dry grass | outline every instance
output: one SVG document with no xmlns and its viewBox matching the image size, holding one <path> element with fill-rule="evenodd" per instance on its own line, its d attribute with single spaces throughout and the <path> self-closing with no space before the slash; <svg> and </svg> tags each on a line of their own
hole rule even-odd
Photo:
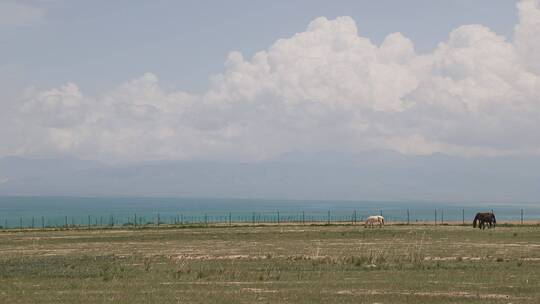
<svg viewBox="0 0 540 304">
<path fill-rule="evenodd" d="M 358 226 L 295 226 L 168 229 L 22 232 L 0 233 L 0 294 L 4 303 L 236 303 L 454 303 L 540 303 L 540 227 L 500 227 L 486 231 L 458 226 L 395 226 L 368 230 Z"/>
</svg>

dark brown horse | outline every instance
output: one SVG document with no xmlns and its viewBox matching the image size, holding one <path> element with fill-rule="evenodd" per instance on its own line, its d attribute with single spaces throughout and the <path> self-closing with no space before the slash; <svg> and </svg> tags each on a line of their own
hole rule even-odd
<svg viewBox="0 0 540 304">
<path fill-rule="evenodd" d="M 480 213 L 477 213 L 473 221 L 473 227 L 476 228 L 478 222 L 478 228 L 480 229 L 484 229 L 486 228 L 486 224 L 489 224 L 489 228 L 494 227 L 495 227 L 496 223 L 496 219 L 494 214 L 490 212 L 486 212 L 482 213 L 478 212 Z"/>
</svg>

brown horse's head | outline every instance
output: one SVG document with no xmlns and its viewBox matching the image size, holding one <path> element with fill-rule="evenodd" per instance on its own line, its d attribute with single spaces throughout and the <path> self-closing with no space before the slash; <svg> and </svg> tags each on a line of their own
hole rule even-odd
<svg viewBox="0 0 540 304">
<path fill-rule="evenodd" d="M 477 224 L 477 223 L 479 220 L 479 214 L 481 213 L 477 213 L 473 221 L 473 228 L 476 228 Z"/>
</svg>

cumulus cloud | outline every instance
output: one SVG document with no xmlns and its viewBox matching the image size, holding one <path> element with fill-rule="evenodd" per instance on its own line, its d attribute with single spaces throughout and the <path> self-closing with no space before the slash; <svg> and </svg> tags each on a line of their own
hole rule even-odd
<svg viewBox="0 0 540 304">
<path fill-rule="evenodd" d="M 520 1 L 518 5 L 519 11 L 520 22 L 515 29 L 515 44 L 523 64 L 529 69 L 537 74 L 540 73 L 540 41 L 538 38 L 540 34 L 540 2 L 537 0 Z"/>
<path fill-rule="evenodd" d="M 353 18 L 345 17 L 329 20 L 323 17 L 313 20 L 305 31 L 277 41 L 268 48 L 247 59 L 239 52 L 230 52 L 223 73 L 214 77 L 211 88 L 202 95 L 161 89 L 157 76 L 149 73 L 95 96 L 86 96 L 75 83 L 43 91 L 29 90 L 3 120 L 12 126 L 2 132 L 3 138 L 18 138 L 3 144 L 0 154 L 68 154 L 81 157 L 114 161 L 160 159 L 212 159 L 231 158 L 251 160 L 264 159 L 292 151 L 358 151 L 388 149 L 408 154 L 446 153 L 456 155 L 540 154 L 540 56 L 540 5 L 538 0 L 526 0 L 518 4 L 520 20 L 511 41 L 480 25 L 467 25 L 457 28 L 432 53 L 416 54 L 413 41 L 399 33 L 392 33 L 378 46 L 361 34 Z"/>
</svg>

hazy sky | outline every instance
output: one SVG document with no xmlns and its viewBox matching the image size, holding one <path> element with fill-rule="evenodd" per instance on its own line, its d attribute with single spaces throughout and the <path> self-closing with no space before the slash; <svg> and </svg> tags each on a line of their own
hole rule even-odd
<svg viewBox="0 0 540 304">
<path fill-rule="evenodd" d="M 432 1 L 124 1 L 0 0 L 0 157 L 11 155 L 38 157 L 70 156 L 114 162 L 162 159 L 236 159 L 253 161 L 272 158 L 289 152 L 337 151 L 351 153 L 374 150 L 389 150 L 411 155 L 442 153 L 457 156 L 538 155 L 540 148 L 540 6 L 539 0 Z"/>
<path fill-rule="evenodd" d="M 0 62 L 5 71 L 2 81 L 10 81 L 18 87 L 35 86 L 45 88 L 75 81 L 86 93 L 96 93 L 147 72 L 156 73 L 165 87 L 193 92 L 202 92 L 209 87 L 209 76 L 223 72 L 223 64 L 229 52 L 237 50 L 248 56 L 267 48 L 278 39 L 286 38 L 304 30 L 309 22 L 322 15 L 332 20 L 339 16 L 351 16 L 357 23 L 359 34 L 379 45 L 389 33 L 400 32 L 412 39 L 418 52 L 429 52 L 448 37 L 449 32 L 463 24 L 484 24 L 500 35 L 511 37 L 518 17 L 514 2 L 509 0 L 486 0 L 434 1 L 430 0 L 392 1 L 323 1 L 208 1 L 204 0 L 190 1 L 79 1 L 53 0 L 19 1 L 1 0 L 0 5 Z"/>
</svg>

